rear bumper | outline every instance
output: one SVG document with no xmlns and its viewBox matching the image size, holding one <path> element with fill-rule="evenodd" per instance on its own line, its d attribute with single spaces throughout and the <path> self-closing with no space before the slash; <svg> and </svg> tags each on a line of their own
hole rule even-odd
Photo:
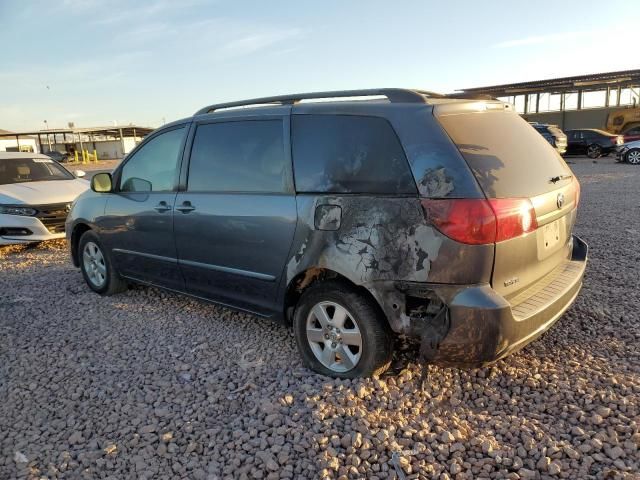
<svg viewBox="0 0 640 480">
<path fill-rule="evenodd" d="M 587 260 L 588 245 L 579 238 L 573 235 L 573 245 L 572 256 L 534 285 L 520 294 L 510 302 L 493 290 L 490 285 L 483 285 L 464 287 L 452 295 L 450 291 L 446 302 L 448 306 L 450 326 L 448 332 L 441 341 L 434 359 L 436 363 L 451 366 L 476 367 L 492 363 L 520 349 L 537 338 L 549 329 L 572 304 L 581 287 Z"/>
</svg>

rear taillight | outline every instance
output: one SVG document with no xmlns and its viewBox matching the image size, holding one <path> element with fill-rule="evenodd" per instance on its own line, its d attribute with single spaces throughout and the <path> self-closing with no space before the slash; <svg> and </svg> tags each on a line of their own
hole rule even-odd
<svg viewBox="0 0 640 480">
<path fill-rule="evenodd" d="M 456 241 L 467 244 L 489 244 L 503 241 L 520 236 L 537 229 L 537 222 L 534 207 L 529 199 L 515 198 L 517 199 L 465 199 L 437 200 L 425 199 L 421 201 L 428 221 L 444 234 Z"/>
</svg>

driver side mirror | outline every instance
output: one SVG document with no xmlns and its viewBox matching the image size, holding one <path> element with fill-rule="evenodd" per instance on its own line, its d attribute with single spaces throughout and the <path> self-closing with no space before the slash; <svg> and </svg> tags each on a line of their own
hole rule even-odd
<svg viewBox="0 0 640 480">
<path fill-rule="evenodd" d="M 108 193 L 112 192 L 113 188 L 112 182 L 112 178 L 110 173 L 97 173 L 92 177 L 91 182 L 91 188 L 94 192 L 101 193 Z"/>
<path fill-rule="evenodd" d="M 82 178 L 86 176 L 86 172 L 82 170 L 75 170 L 74 172 L 74 176 L 77 178 Z"/>
</svg>

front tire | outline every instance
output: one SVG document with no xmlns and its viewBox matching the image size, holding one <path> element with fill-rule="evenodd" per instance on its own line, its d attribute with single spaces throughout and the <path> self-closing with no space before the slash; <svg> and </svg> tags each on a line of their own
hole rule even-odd
<svg viewBox="0 0 640 480">
<path fill-rule="evenodd" d="M 83 276 L 87 284 L 93 291 L 102 295 L 111 295 L 125 291 L 127 288 L 127 284 L 119 275 L 116 270 L 110 257 L 103 247 L 97 234 L 90 230 L 84 233 L 80 239 L 78 246 L 78 251 L 77 255 Z"/>
<path fill-rule="evenodd" d="M 625 155 L 625 161 L 631 164 L 636 165 L 640 165 L 640 149 L 636 148 L 632 149 L 630 149 Z"/>
<path fill-rule="evenodd" d="M 599 145 L 595 144 L 592 144 L 587 147 L 587 156 L 590 158 L 594 159 L 599 158 L 602 154 L 602 149 Z"/>
<path fill-rule="evenodd" d="M 386 319 L 378 306 L 374 301 L 343 283 L 331 281 L 321 283 L 306 290 L 301 297 L 296 308 L 293 321 L 294 332 L 299 350 L 306 366 L 320 374 L 340 378 L 366 377 L 383 373 L 390 366 L 393 350 L 392 334 Z"/>
</svg>

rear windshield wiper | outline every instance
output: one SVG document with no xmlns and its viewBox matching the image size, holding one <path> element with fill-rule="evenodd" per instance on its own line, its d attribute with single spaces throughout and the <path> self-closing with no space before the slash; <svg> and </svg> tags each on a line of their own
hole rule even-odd
<svg viewBox="0 0 640 480">
<path fill-rule="evenodd" d="M 573 178 L 573 176 L 571 175 L 559 175 L 550 178 L 549 182 L 554 184 L 561 180 L 567 180 Z"/>
</svg>

